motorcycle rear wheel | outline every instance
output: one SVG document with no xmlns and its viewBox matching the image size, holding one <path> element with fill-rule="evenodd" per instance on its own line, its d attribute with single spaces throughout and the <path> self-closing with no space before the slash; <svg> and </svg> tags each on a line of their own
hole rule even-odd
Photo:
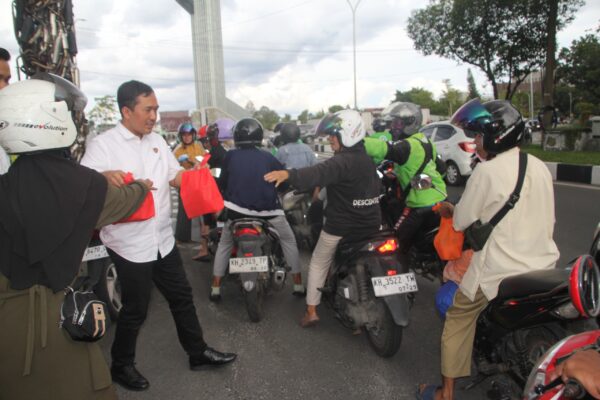
<svg viewBox="0 0 600 400">
<path fill-rule="evenodd" d="M 250 291 L 243 290 L 246 308 L 249 318 L 252 322 L 259 322 L 264 316 L 264 289 L 258 284 Z"/>
<path fill-rule="evenodd" d="M 377 355 L 384 358 L 389 358 L 396 354 L 401 344 L 403 331 L 401 326 L 399 326 L 395 323 L 391 314 L 386 304 L 382 300 L 378 300 L 378 305 L 381 309 L 378 327 L 369 328 L 363 327 L 363 329 L 367 336 L 370 345 Z"/>
</svg>

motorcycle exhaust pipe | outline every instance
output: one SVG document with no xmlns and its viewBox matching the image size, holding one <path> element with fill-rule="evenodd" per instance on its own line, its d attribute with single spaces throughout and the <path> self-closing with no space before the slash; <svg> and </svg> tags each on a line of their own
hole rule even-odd
<svg viewBox="0 0 600 400">
<path fill-rule="evenodd" d="M 286 275 L 286 271 L 282 268 L 276 268 L 275 272 L 274 270 L 274 275 L 273 277 L 275 284 L 280 285 L 281 285 L 284 283 Z"/>
</svg>

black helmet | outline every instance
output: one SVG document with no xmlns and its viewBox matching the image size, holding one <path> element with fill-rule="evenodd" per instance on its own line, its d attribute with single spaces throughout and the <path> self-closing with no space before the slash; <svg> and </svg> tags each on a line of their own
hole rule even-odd
<svg viewBox="0 0 600 400">
<path fill-rule="evenodd" d="M 193 126 L 191 122 L 185 122 L 181 124 L 180 124 L 178 128 L 178 135 L 180 140 L 182 140 L 182 135 L 185 133 L 191 133 L 194 141 L 196 134 L 196 130 Z"/>
<path fill-rule="evenodd" d="M 496 100 L 487 102 L 482 104 L 478 99 L 472 99 L 457 110 L 450 120 L 452 124 L 472 133 L 477 133 L 483 135 L 483 147 L 488 153 L 495 154 L 501 153 L 519 145 L 523 137 L 524 129 L 524 122 L 518 110 L 508 100 Z"/>
<path fill-rule="evenodd" d="M 378 118 L 373 120 L 372 125 L 374 132 L 381 132 L 385 131 L 388 127 L 386 121 L 385 121 L 382 119 Z"/>
<path fill-rule="evenodd" d="M 285 123 L 280 128 L 280 134 L 283 144 L 292 143 L 297 142 L 300 137 L 300 131 L 299 127 L 295 124 L 291 123 Z"/>
<path fill-rule="evenodd" d="M 277 133 L 280 132 L 282 127 L 283 127 L 284 123 L 282 122 L 278 122 L 275 126 L 273 130 L 273 132 Z"/>
<path fill-rule="evenodd" d="M 233 128 L 233 136 L 236 147 L 245 147 L 260 146 L 263 138 L 263 127 L 256 119 L 250 118 L 245 118 L 238 121 Z"/>
</svg>

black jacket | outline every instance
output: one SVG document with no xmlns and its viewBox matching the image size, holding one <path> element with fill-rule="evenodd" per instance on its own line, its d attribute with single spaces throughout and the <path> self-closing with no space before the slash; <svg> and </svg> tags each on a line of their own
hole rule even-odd
<svg viewBox="0 0 600 400">
<path fill-rule="evenodd" d="M 349 148 L 344 148 L 327 160 L 314 166 L 300 169 L 291 169 L 289 180 L 290 184 L 300 190 L 306 190 L 318 186 L 327 188 L 327 207 L 325 211 L 326 220 L 323 230 L 330 234 L 345 237 L 352 235 L 363 236 L 379 229 L 381 225 L 381 216 L 379 204 L 380 182 L 376 172 L 376 166 L 370 157 L 366 154 L 362 140 L 359 144 Z"/>
</svg>

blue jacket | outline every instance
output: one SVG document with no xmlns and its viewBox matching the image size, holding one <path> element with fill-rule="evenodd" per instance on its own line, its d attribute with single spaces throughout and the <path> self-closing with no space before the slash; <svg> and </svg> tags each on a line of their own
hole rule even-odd
<svg viewBox="0 0 600 400">
<path fill-rule="evenodd" d="M 274 184 L 264 181 L 264 175 L 271 171 L 284 169 L 283 165 L 271 154 L 258 148 L 242 148 L 228 151 L 224 159 L 220 181 L 222 192 L 226 207 L 240 213 L 250 215 L 284 215 Z"/>
<path fill-rule="evenodd" d="M 297 169 L 311 166 L 317 163 L 316 157 L 312 149 L 304 143 L 288 143 L 279 148 L 275 156 L 287 169 L 295 168 Z"/>
</svg>

